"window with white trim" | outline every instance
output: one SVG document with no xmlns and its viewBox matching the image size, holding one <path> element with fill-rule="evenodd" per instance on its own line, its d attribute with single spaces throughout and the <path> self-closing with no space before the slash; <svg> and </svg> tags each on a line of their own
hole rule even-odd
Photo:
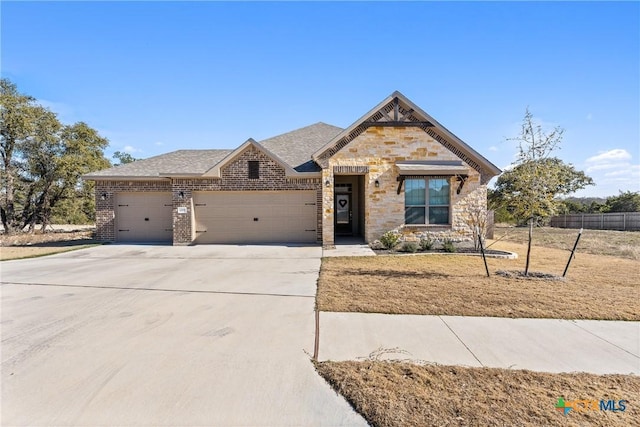
<svg viewBox="0 0 640 427">
<path fill-rule="evenodd" d="M 449 179 L 445 178 L 434 178 L 426 177 L 424 178 L 409 178 L 405 179 L 405 224 L 430 224 L 445 225 L 450 223 L 450 186 Z"/>
</svg>

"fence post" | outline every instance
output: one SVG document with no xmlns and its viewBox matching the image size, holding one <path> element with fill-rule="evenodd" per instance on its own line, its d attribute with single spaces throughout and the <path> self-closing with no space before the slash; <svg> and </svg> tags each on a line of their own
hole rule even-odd
<svg viewBox="0 0 640 427">
<path fill-rule="evenodd" d="M 601 230 L 604 229 L 604 213 L 602 213 L 601 216 Z"/>
<path fill-rule="evenodd" d="M 623 213 L 623 231 L 626 231 L 626 213 Z"/>
<path fill-rule="evenodd" d="M 584 213 L 582 213 L 581 218 L 581 228 L 584 228 Z"/>
</svg>

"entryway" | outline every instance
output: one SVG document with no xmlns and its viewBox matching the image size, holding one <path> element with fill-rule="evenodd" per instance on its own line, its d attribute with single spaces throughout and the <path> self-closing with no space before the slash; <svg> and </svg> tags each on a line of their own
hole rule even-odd
<svg viewBox="0 0 640 427">
<path fill-rule="evenodd" d="M 364 198 L 362 195 L 364 191 L 364 175 L 336 175 L 334 187 L 334 240 L 337 245 L 344 239 L 355 240 L 362 241 L 364 234 Z"/>
</svg>

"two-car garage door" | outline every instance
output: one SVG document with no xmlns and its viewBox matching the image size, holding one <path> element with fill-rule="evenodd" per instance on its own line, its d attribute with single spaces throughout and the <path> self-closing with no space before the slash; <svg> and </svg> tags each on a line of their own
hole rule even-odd
<svg viewBox="0 0 640 427">
<path fill-rule="evenodd" d="M 193 192 L 196 225 L 196 236 L 195 243 L 273 243 L 278 242 L 307 243 L 316 242 L 317 215 L 315 191 L 219 191 L 215 192 Z"/>
</svg>

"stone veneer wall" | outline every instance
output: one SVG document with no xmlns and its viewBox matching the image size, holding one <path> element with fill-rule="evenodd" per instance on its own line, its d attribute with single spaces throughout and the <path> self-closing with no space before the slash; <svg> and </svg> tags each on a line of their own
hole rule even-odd
<svg viewBox="0 0 640 427">
<path fill-rule="evenodd" d="M 332 185 L 325 189 L 323 197 L 323 245 L 328 248 L 334 245 L 334 236 L 333 171 L 335 166 L 368 166 L 369 171 L 365 178 L 365 183 L 362 194 L 365 199 L 365 241 L 371 242 L 377 239 L 384 233 L 391 230 L 398 230 L 405 235 L 414 235 L 425 232 L 454 236 L 459 236 L 457 240 L 466 239 L 472 234 L 465 221 L 468 211 L 476 206 L 486 207 L 486 185 L 481 183 L 481 174 L 469 166 L 469 176 L 460 194 L 456 194 L 458 183 L 455 178 L 451 178 L 451 224 L 447 226 L 436 225 L 430 226 L 404 226 L 404 184 L 401 193 L 397 194 L 399 172 L 394 162 L 412 160 L 437 160 L 455 161 L 462 160 L 418 127 L 370 127 L 341 150 L 329 159 L 328 167 L 323 170 L 322 182 L 329 181 Z M 377 179 L 380 185 L 377 189 L 374 184 Z"/>
<path fill-rule="evenodd" d="M 96 239 L 107 241 L 115 241 L 115 219 L 114 193 L 125 192 L 171 191 L 173 202 L 173 245 L 189 245 L 195 238 L 195 220 L 192 195 L 194 191 L 244 191 L 277 190 L 317 190 L 317 242 L 322 240 L 322 190 L 320 178 L 290 178 L 286 177 L 284 168 L 253 146 L 250 146 L 231 163 L 221 169 L 221 178 L 178 178 L 147 181 L 96 181 Z M 260 162 L 260 178 L 255 180 L 248 179 L 248 163 L 252 159 Z M 187 214 L 178 214 L 177 207 L 186 207 Z M 105 192 L 110 196 L 104 201 L 100 200 L 100 195 Z M 183 197 L 179 197 L 182 191 Z"/>
</svg>

